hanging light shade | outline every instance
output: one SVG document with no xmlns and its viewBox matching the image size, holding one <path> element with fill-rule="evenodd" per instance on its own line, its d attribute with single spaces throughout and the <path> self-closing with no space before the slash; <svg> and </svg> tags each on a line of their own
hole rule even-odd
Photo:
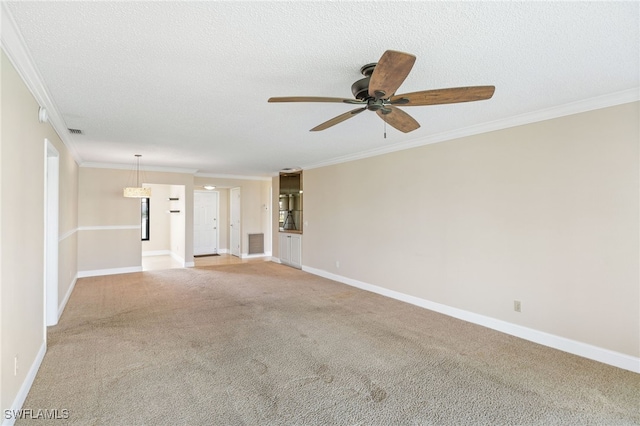
<svg viewBox="0 0 640 426">
<path fill-rule="evenodd" d="M 135 198 L 147 198 L 151 196 L 151 188 L 139 187 L 128 187 L 124 188 L 124 197 Z"/>
<path fill-rule="evenodd" d="M 136 167 L 136 187 L 127 187 L 123 189 L 123 193 L 124 197 L 133 198 L 147 198 L 151 196 L 151 188 L 145 188 L 140 185 L 140 154 L 136 154 L 135 156 L 137 160 Z"/>
</svg>

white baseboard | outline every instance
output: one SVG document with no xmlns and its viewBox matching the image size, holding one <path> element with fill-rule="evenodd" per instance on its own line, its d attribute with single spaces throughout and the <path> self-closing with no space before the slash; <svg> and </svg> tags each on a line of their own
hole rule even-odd
<svg viewBox="0 0 640 426">
<path fill-rule="evenodd" d="M 212 254 L 226 254 L 230 253 L 229 250 L 230 249 L 218 249 Z M 204 253 L 200 255 L 208 255 L 211 253 Z M 196 256 L 199 256 L 197 255 L 193 254 Z"/>
<path fill-rule="evenodd" d="M 640 358 L 624 354 L 570 339 L 504 321 L 441 304 L 356 280 L 311 267 L 303 266 L 303 271 L 388 297 L 482 326 L 546 346 L 583 357 L 637 373 L 640 373 Z"/>
<path fill-rule="evenodd" d="M 8 426 L 15 424 L 16 416 L 10 414 L 17 413 L 21 410 L 37 374 L 46 352 L 46 341 L 43 341 L 41 346 L 20 388 L 8 414 L 6 410 L 3 413 L 3 419 L 2 426 Z"/>
<path fill-rule="evenodd" d="M 73 279 L 71 284 L 62 302 L 59 307 L 58 314 L 58 319 L 60 318 L 72 293 L 75 286 L 78 278 L 78 274 L 76 274 L 76 275 Z"/>
<path fill-rule="evenodd" d="M 137 266 L 135 267 L 117 268 L 97 270 L 82 271 L 78 271 L 77 277 L 80 278 L 110 275 L 139 272 L 142 272 L 142 266 Z"/>
<path fill-rule="evenodd" d="M 271 252 L 264 252 L 266 253 L 256 254 L 252 254 L 250 255 L 246 253 L 242 253 L 240 257 L 241 259 L 258 258 L 271 257 Z"/>
<path fill-rule="evenodd" d="M 157 256 L 170 256 L 180 264 L 184 267 L 194 267 L 196 263 L 192 262 L 187 262 L 181 257 L 173 252 L 169 250 L 157 250 L 155 251 L 146 251 L 142 252 L 142 257 Z"/>
<path fill-rule="evenodd" d="M 170 252 L 169 255 L 183 267 L 185 267 L 186 266 L 184 258 L 183 258 L 175 253 L 176 252 Z"/>
</svg>

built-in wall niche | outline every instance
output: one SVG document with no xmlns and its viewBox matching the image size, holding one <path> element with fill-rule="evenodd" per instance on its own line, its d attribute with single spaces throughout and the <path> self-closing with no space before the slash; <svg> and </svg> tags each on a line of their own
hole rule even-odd
<svg viewBox="0 0 640 426">
<path fill-rule="evenodd" d="M 279 229 L 281 232 L 302 233 L 303 198 L 302 177 L 302 171 L 295 171 L 293 172 L 281 172 L 279 176 Z"/>
</svg>

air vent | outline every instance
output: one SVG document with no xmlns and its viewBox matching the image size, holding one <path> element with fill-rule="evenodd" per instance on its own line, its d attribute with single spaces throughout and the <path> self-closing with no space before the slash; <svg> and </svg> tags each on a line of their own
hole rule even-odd
<svg viewBox="0 0 640 426">
<path fill-rule="evenodd" d="M 78 129 L 74 129 L 70 128 L 67 130 L 72 134 L 81 134 L 79 135 L 83 134 L 82 130 Z"/>
<path fill-rule="evenodd" d="M 248 234 L 248 254 L 264 254 L 264 233 L 258 234 Z"/>
</svg>

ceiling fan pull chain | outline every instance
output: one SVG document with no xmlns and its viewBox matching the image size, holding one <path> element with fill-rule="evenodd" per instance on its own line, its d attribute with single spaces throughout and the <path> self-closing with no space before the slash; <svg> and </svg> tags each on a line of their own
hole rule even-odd
<svg viewBox="0 0 640 426">
<path fill-rule="evenodd" d="M 387 118 L 383 119 L 384 123 L 384 138 L 385 140 L 387 136 L 386 133 L 386 127 L 387 121 L 386 123 L 386 119 Z"/>
</svg>

